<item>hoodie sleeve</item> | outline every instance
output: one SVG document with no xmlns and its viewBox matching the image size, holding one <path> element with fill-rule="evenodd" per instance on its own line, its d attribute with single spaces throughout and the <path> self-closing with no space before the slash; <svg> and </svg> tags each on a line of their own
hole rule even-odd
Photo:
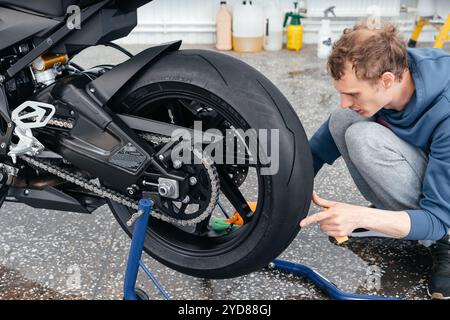
<svg viewBox="0 0 450 320">
<path fill-rule="evenodd" d="M 420 202 L 420 209 L 416 210 L 407 210 L 411 221 L 411 228 L 409 234 L 404 238 L 410 240 L 438 240 L 446 235 L 450 226 L 450 118 L 447 118 L 436 128 L 432 138 L 430 149 L 429 159 L 422 187 L 422 196 Z"/>
<path fill-rule="evenodd" d="M 313 158 L 314 174 L 316 175 L 325 162 L 330 165 L 341 155 L 333 139 L 329 129 L 329 119 L 322 124 L 309 141 L 309 143 Z"/>
</svg>

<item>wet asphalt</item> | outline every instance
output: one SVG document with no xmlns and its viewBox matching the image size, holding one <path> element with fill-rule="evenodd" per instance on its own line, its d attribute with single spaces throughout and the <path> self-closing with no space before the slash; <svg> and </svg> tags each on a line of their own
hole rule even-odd
<svg viewBox="0 0 450 320">
<path fill-rule="evenodd" d="M 90 215 L 37 209 L 16 203 L 5 203 L 0 212 L 0 299 L 122 299 L 123 278 L 130 241 L 105 205 Z M 416 242 L 377 238 L 352 238 L 343 247 L 332 244 L 316 225 L 302 230 L 286 251 L 282 254 L 281 258 L 311 266 L 343 290 L 353 293 L 399 297 L 407 299 L 427 299 L 426 286 L 428 273 L 431 266 L 431 258 L 429 250 Z M 248 63 L 264 74 L 279 88 L 292 104 L 309 137 L 338 105 L 339 98 L 325 70 L 325 62 L 315 57 L 315 46 L 306 46 L 301 52 L 282 51 L 247 54 L 228 53 Z M 144 260 L 173 299 L 327 299 L 309 280 L 266 269 L 245 276 L 223 280 L 209 280 L 190 277 L 172 270 L 145 256 Z M 368 205 L 356 188 L 341 159 L 332 166 L 325 166 L 315 179 L 315 190 L 322 198 L 362 205 Z M 85 50 L 74 61 L 86 67 L 104 63 L 119 63 L 126 57 L 110 48 L 98 47 Z M 138 283 L 153 299 L 162 299 L 158 292 L 141 273 L 138 278 Z M 133 54 L 141 51 L 146 46 L 126 46 Z M 213 50 L 213 46 L 195 46 L 201 48 Z M 317 212 L 318 208 L 312 205 L 310 212 Z M 448 44 L 445 49 L 450 51 Z"/>
</svg>

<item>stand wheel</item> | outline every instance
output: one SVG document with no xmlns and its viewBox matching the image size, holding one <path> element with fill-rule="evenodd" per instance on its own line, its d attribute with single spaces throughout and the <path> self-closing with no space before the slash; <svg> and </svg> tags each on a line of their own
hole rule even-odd
<svg viewBox="0 0 450 320">
<path fill-rule="evenodd" d="M 136 288 L 135 291 L 136 297 L 137 295 L 138 300 L 150 300 L 149 296 L 147 294 L 145 291 L 139 288 Z"/>
</svg>

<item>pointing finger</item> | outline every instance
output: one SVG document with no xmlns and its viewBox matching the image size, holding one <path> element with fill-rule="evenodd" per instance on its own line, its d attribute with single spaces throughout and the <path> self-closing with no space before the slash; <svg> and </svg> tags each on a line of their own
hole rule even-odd
<svg viewBox="0 0 450 320">
<path fill-rule="evenodd" d="M 313 194 L 312 199 L 315 204 L 319 206 L 324 208 L 328 208 L 336 204 L 336 202 L 327 200 L 319 197 L 316 192 L 313 192 Z"/>
<path fill-rule="evenodd" d="M 300 226 L 303 227 L 310 225 L 310 224 L 318 222 L 323 220 L 329 217 L 329 213 L 325 211 L 321 211 L 321 212 L 309 216 L 301 221 Z"/>
</svg>

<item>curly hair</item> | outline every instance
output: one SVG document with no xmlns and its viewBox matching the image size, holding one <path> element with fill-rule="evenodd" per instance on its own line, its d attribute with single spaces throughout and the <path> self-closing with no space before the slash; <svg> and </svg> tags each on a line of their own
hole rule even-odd
<svg viewBox="0 0 450 320">
<path fill-rule="evenodd" d="M 345 71 L 346 64 L 350 63 L 358 79 L 363 80 L 367 80 L 373 83 L 377 81 L 384 72 L 392 72 L 396 77 L 400 81 L 404 72 L 408 67 L 407 62 L 407 46 L 397 27 L 393 24 L 385 21 L 381 21 L 380 28 L 371 28 L 368 19 L 357 24 L 352 28 L 345 29 L 340 39 L 334 43 L 332 50 L 327 63 L 328 71 L 335 80 L 340 80 Z"/>
</svg>

